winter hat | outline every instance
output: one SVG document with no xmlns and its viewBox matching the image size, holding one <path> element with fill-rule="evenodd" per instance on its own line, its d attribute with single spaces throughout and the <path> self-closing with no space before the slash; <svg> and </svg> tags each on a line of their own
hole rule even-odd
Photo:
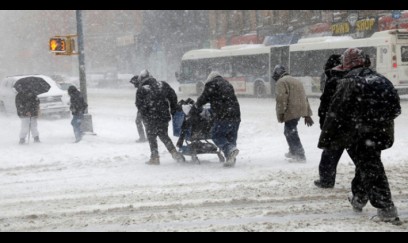
<svg viewBox="0 0 408 243">
<path fill-rule="evenodd" d="M 129 82 L 131 83 L 136 87 L 139 85 L 139 81 L 138 83 L 139 79 L 139 77 L 140 76 L 136 75 L 134 77 L 133 76 Z"/>
<path fill-rule="evenodd" d="M 205 82 L 206 82 L 206 83 L 211 81 L 212 80 L 216 77 L 219 76 L 221 77 L 221 74 L 220 73 L 216 71 L 212 71 L 208 76 Z"/>
<path fill-rule="evenodd" d="M 324 71 L 325 70 L 331 69 L 341 64 L 341 55 L 337 54 L 334 54 L 330 56 L 327 61 L 324 67 Z"/>
<path fill-rule="evenodd" d="M 286 71 L 285 67 L 279 64 L 277 65 L 276 65 L 273 71 L 273 74 L 272 78 L 276 81 L 278 81 L 286 72 Z"/>
<path fill-rule="evenodd" d="M 355 48 L 349 48 L 343 53 L 342 58 L 342 65 L 336 66 L 333 70 L 343 71 L 348 70 L 350 70 L 357 67 L 361 67 L 365 65 L 366 61 L 366 57 L 364 53 L 361 49 Z"/>
<path fill-rule="evenodd" d="M 68 88 L 68 94 L 71 94 L 69 95 L 73 94 L 78 91 L 76 87 L 72 85 Z"/>
<path fill-rule="evenodd" d="M 139 76 L 139 81 L 142 82 L 146 80 L 147 79 L 153 77 L 149 74 L 151 73 L 146 69 L 145 69 L 143 70 L 142 70 Z"/>
</svg>

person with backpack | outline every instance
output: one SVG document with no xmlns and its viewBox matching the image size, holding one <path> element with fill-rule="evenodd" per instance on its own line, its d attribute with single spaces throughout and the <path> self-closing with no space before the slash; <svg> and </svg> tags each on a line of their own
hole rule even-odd
<svg viewBox="0 0 408 243">
<path fill-rule="evenodd" d="M 88 105 L 85 101 L 82 94 L 81 93 L 75 86 L 70 86 L 68 89 L 68 93 L 70 97 L 70 103 L 71 103 L 70 107 L 73 117 L 71 124 L 73 127 L 74 133 L 76 138 L 75 143 L 77 143 L 81 141 L 83 136 L 83 132 L 81 128 L 82 120 L 83 122 L 85 112 L 88 106 Z"/>
<path fill-rule="evenodd" d="M 348 70 L 340 70 L 334 69 L 341 64 L 341 55 L 333 54 L 328 60 L 325 66 L 326 68 L 325 74 L 327 78 L 325 88 L 323 93 L 320 98 L 321 102 L 318 111 L 320 126 L 321 130 L 326 119 L 331 102 L 331 100 L 336 91 L 337 84 L 340 79 L 347 74 Z M 337 166 L 342 155 L 344 151 L 344 148 L 336 149 L 323 149 L 319 166 L 319 179 L 314 181 L 315 186 L 326 189 L 330 188 L 334 188 L 335 184 L 336 177 L 337 171 Z M 371 64 L 370 59 L 368 55 L 366 55 L 364 66 L 369 68 Z"/>
<path fill-rule="evenodd" d="M 318 147 L 324 149 L 330 149 L 335 150 L 346 149 L 355 164 L 355 176 L 351 184 L 349 199 L 354 211 L 361 212 L 368 201 L 376 208 L 379 220 L 387 222 L 399 222 L 398 213 L 393 201 L 388 181 L 381 158 L 381 151 L 392 147 L 394 140 L 394 121 L 401 113 L 400 99 L 396 90 L 391 82 L 385 77 L 366 66 L 366 56 L 362 50 L 355 48 L 349 48 L 343 53 L 342 64 L 336 67 L 335 70 L 344 70 L 348 72 L 342 79 L 338 80 L 336 90 L 331 100 L 327 115 L 320 135 Z"/>
<path fill-rule="evenodd" d="M 160 165 L 160 160 L 157 141 L 157 137 L 159 137 L 173 157 L 178 162 L 184 162 L 185 160 L 184 156 L 176 150 L 176 148 L 168 135 L 168 128 L 171 118 L 175 113 L 177 109 L 177 96 L 174 90 L 167 82 L 162 81 L 158 81 L 151 75 L 147 69 L 141 71 L 139 77 L 140 85 L 137 91 L 136 98 L 136 105 L 142 116 L 142 119 L 145 126 L 151 152 L 151 156 L 149 161 L 145 164 L 154 165 Z"/>
</svg>

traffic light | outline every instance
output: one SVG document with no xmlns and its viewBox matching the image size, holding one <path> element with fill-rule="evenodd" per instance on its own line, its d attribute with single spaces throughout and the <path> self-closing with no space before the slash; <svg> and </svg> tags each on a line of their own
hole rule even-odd
<svg viewBox="0 0 408 243">
<path fill-rule="evenodd" d="M 63 38 L 50 38 L 49 45 L 50 51 L 59 53 L 57 52 L 65 53 L 67 50 L 66 40 Z"/>
</svg>

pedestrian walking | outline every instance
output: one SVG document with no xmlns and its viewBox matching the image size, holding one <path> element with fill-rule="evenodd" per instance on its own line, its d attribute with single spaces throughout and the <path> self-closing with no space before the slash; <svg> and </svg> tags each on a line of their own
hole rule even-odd
<svg viewBox="0 0 408 243">
<path fill-rule="evenodd" d="M 204 89 L 194 106 L 192 112 L 200 112 L 203 105 L 210 103 L 212 112 L 214 117 L 214 126 L 212 132 L 212 139 L 217 146 L 222 150 L 227 160 L 223 166 L 229 167 L 234 166 L 236 162 L 236 158 L 239 153 L 237 146 L 238 133 L 241 120 L 241 115 L 240 106 L 233 87 L 227 80 L 222 77 L 220 73 L 216 71 L 212 71 L 208 76 L 206 80 Z"/>
<path fill-rule="evenodd" d="M 30 133 L 32 134 L 35 143 L 40 143 L 38 127 L 38 122 L 37 122 L 39 114 L 40 106 L 40 102 L 38 98 L 34 93 L 30 92 L 19 92 L 16 96 L 15 102 L 17 110 L 17 114 L 21 120 L 21 125 L 20 136 L 19 144 L 22 145 L 26 143 L 26 138 L 28 134 L 28 143 L 30 139 Z"/>
<path fill-rule="evenodd" d="M 334 69 L 349 71 L 338 83 L 336 90 L 331 101 L 327 116 L 322 129 L 318 147 L 325 149 L 347 149 L 356 167 L 355 176 L 351 184 L 351 192 L 349 200 L 355 212 L 361 212 L 369 200 L 373 207 L 377 208 L 377 215 L 380 220 L 394 223 L 399 222 L 397 209 L 393 201 L 388 181 L 381 158 L 381 151 L 392 147 L 394 140 L 394 119 L 401 114 L 400 98 L 392 83 L 385 77 L 366 66 L 366 56 L 362 50 L 355 48 L 349 48 L 343 53 L 342 64 Z"/>
<path fill-rule="evenodd" d="M 73 117 L 71 124 L 73 127 L 75 138 L 76 138 L 75 143 L 77 143 L 81 141 L 83 136 L 83 132 L 81 127 L 85 112 L 88 106 L 88 105 L 85 101 L 82 94 L 81 93 L 75 86 L 70 86 L 68 89 L 68 93 L 70 97 L 70 103 L 71 103 L 70 107 Z"/>
<path fill-rule="evenodd" d="M 289 147 L 289 152 L 285 154 L 285 157 L 292 159 L 299 162 L 305 162 L 306 158 L 304 149 L 299 137 L 297 128 L 300 118 L 303 117 L 306 125 L 311 127 L 314 123 L 311 117 L 312 113 L 303 85 L 299 80 L 294 78 L 287 73 L 285 67 L 279 64 L 275 66 L 273 73 L 273 78 L 276 82 L 276 113 L 278 122 L 285 123 L 284 133 Z"/>
<path fill-rule="evenodd" d="M 151 159 L 145 164 L 154 165 L 160 165 L 160 160 L 157 141 L 157 137 L 159 137 L 173 157 L 178 162 L 184 162 L 185 160 L 184 156 L 177 151 L 172 141 L 168 135 L 168 128 L 171 117 L 175 114 L 177 107 L 177 96 L 173 88 L 166 82 L 162 81 L 158 81 L 152 76 L 150 74 L 148 70 L 142 70 L 139 76 L 139 79 L 141 83 L 136 96 L 136 106 L 141 113 L 143 122 L 145 126 L 151 152 Z"/>
<path fill-rule="evenodd" d="M 324 74 L 325 78 L 323 86 L 324 88 L 323 92 L 320 98 L 320 104 L 318 112 L 320 126 L 321 130 L 327 115 L 331 100 L 336 90 L 337 85 L 337 81 L 343 77 L 347 72 L 346 70 L 334 70 L 334 68 L 341 64 L 341 55 L 333 54 L 328 59 L 325 65 L 324 70 Z M 317 187 L 324 188 L 333 188 L 335 184 L 336 173 L 338 163 L 345 149 L 334 149 L 336 150 L 328 149 L 323 149 L 319 166 L 319 180 L 314 181 L 314 183 Z"/>
<path fill-rule="evenodd" d="M 145 134 L 145 130 L 143 125 L 142 116 L 138 109 L 135 121 L 139 137 L 139 139 L 135 141 L 138 143 L 142 143 L 147 141 Z M 131 78 L 130 83 L 132 83 L 136 89 L 140 89 L 140 84 L 139 77 L 140 76 L 136 75 L 135 76 Z M 137 94 L 137 90 L 136 90 L 136 91 Z M 136 102 L 135 103 L 136 105 Z"/>
</svg>

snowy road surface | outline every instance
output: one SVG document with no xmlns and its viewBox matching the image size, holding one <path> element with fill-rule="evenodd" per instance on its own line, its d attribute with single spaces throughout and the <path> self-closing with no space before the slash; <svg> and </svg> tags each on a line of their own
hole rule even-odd
<svg viewBox="0 0 408 243">
<path fill-rule="evenodd" d="M 75 145 L 70 119 L 39 121 L 41 144 L 17 145 L 20 122 L 16 115 L 0 116 L 0 231 L 408 231 L 408 138 L 408 101 L 402 101 L 403 113 L 396 121 L 396 141 L 394 147 L 383 152 L 383 160 L 390 183 L 394 200 L 404 224 L 400 226 L 370 220 L 377 212 L 370 204 L 359 214 L 353 212 L 347 200 L 354 169 L 350 159 L 345 152 L 338 167 L 338 178 L 334 189 L 318 189 L 312 183 L 318 177 L 318 166 L 321 150 L 316 147 L 320 131 L 317 117 L 318 99 L 310 99 L 316 125 L 309 129 L 302 122 L 299 126 L 301 139 L 306 151 L 307 163 L 291 163 L 283 157 L 288 148 L 283 133 L 283 125 L 277 123 L 275 115 L 275 102 L 271 99 L 240 98 L 242 117 L 238 146 L 241 151 L 235 168 L 224 168 L 215 155 L 200 155 L 201 164 L 179 164 L 174 161 L 160 142 L 161 166 L 150 166 L 143 164 L 150 157 L 148 143 L 136 144 L 137 134 L 135 124 L 136 109 L 134 105 L 134 90 L 89 90 L 89 104 L 97 136 L 87 135 L 81 143 Z M 177 138 L 171 136 L 176 143 Z"/>
</svg>

